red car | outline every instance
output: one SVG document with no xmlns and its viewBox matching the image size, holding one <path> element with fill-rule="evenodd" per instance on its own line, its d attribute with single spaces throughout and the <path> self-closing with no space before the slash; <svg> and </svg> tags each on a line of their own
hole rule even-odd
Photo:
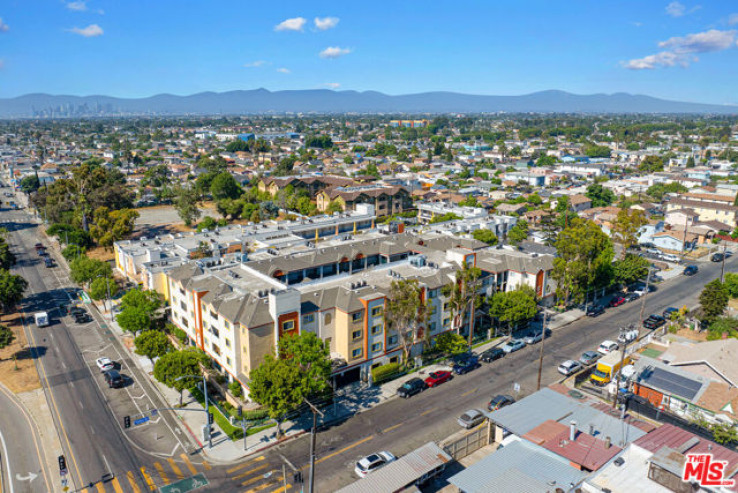
<svg viewBox="0 0 738 493">
<path fill-rule="evenodd" d="M 610 307 L 617 307 L 625 303 L 626 299 L 620 296 L 616 296 L 614 297 L 613 297 L 609 304 Z"/>
<path fill-rule="evenodd" d="M 448 371 L 437 371 L 435 372 L 431 372 L 425 380 L 426 385 L 429 387 L 433 387 L 445 382 L 449 380 L 453 377 L 452 373 Z"/>
</svg>

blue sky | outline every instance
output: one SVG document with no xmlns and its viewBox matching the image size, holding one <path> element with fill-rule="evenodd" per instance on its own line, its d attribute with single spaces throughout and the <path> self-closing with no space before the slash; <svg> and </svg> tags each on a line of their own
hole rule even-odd
<svg viewBox="0 0 738 493">
<path fill-rule="evenodd" d="M 184 94 L 264 87 L 271 90 L 325 88 L 344 90 L 376 90 L 391 94 L 444 90 L 479 94 L 514 95 L 555 88 L 581 94 L 628 92 L 679 100 L 738 104 L 738 1 L 712 1 L 520 0 L 453 1 L 405 0 L 362 2 L 211 0 L 1 0 L 0 5 L 0 98 L 35 92 L 84 95 L 95 94 L 135 97 L 164 93 Z"/>
</svg>

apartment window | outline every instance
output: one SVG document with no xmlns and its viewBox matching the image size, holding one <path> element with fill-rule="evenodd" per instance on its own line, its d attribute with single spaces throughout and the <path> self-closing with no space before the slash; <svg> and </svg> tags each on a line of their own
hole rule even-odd
<svg viewBox="0 0 738 493">
<path fill-rule="evenodd" d="M 180 287 L 179 290 L 180 294 L 183 296 L 185 296 L 185 291 L 184 289 Z"/>
<path fill-rule="evenodd" d="M 378 352 L 382 350 L 382 343 L 380 342 L 381 343 L 376 343 L 371 346 L 371 349 L 373 353 L 374 353 Z"/>
<path fill-rule="evenodd" d="M 226 329 L 230 329 L 231 328 L 230 323 L 226 320 L 224 320 L 224 325 Z"/>
<path fill-rule="evenodd" d="M 388 338 L 387 342 L 388 346 L 392 346 L 396 344 L 397 344 L 398 338 L 398 336 L 397 335 L 393 335 L 389 337 Z"/>
<path fill-rule="evenodd" d="M 180 306 L 182 310 L 186 312 L 187 308 L 187 307 L 184 301 L 180 301 Z"/>
<path fill-rule="evenodd" d="M 371 313 L 372 317 L 378 317 L 383 315 L 383 306 L 373 307 Z"/>
<path fill-rule="evenodd" d="M 438 291 L 437 289 L 433 289 L 428 291 L 428 298 L 431 299 L 433 299 L 437 297 L 438 295 Z"/>
<path fill-rule="evenodd" d="M 220 350 L 218 346 L 214 344 L 211 345 L 212 349 L 215 354 L 220 355 Z"/>
<path fill-rule="evenodd" d="M 382 331 L 382 326 L 381 324 L 377 324 L 377 325 L 372 326 L 371 330 L 371 334 L 374 335 L 380 334 Z"/>
<path fill-rule="evenodd" d="M 210 317 L 214 320 L 218 320 L 218 314 L 214 312 L 210 311 Z"/>
<path fill-rule="evenodd" d="M 352 314 L 352 321 L 355 322 L 361 321 L 363 318 L 363 311 L 359 311 Z"/>
<path fill-rule="evenodd" d="M 450 326 L 451 320 L 450 318 L 445 318 L 443 322 L 443 326 L 446 327 Z"/>
<path fill-rule="evenodd" d="M 303 317 L 303 324 L 312 323 L 314 320 L 314 314 L 308 314 L 304 316 Z"/>
<path fill-rule="evenodd" d="M 332 316 L 330 313 L 326 313 L 324 317 L 324 323 L 327 325 L 331 324 L 332 320 Z"/>
<path fill-rule="evenodd" d="M 361 338 L 362 334 L 362 330 L 356 330 L 352 332 L 352 339 L 355 340 Z"/>
<path fill-rule="evenodd" d="M 443 304 L 443 311 L 448 311 L 449 309 L 449 303 L 447 302 Z"/>
<path fill-rule="evenodd" d="M 226 363 L 228 366 L 232 366 L 231 360 L 230 357 L 226 357 Z"/>
<path fill-rule="evenodd" d="M 231 341 L 229 339 L 225 339 L 225 346 L 229 348 L 231 347 Z"/>
<path fill-rule="evenodd" d="M 352 351 L 352 358 L 358 358 L 362 356 L 363 354 L 363 349 L 361 348 L 357 348 Z"/>
<path fill-rule="evenodd" d="M 294 320 L 289 320 L 282 323 L 282 331 L 285 332 L 292 331 L 294 328 Z"/>
<path fill-rule="evenodd" d="M 219 338 L 219 330 L 215 327 L 211 327 L 210 331 L 213 336 L 217 338 Z"/>
</svg>

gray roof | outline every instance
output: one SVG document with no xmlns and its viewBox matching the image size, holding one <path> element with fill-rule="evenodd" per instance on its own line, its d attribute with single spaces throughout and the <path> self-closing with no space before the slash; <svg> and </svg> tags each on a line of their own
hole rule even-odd
<svg viewBox="0 0 738 493">
<path fill-rule="evenodd" d="M 583 481 L 588 473 L 576 469 L 570 465 L 569 461 L 533 443 L 522 440 L 511 444 L 488 455 L 475 464 L 450 478 L 449 482 L 465 493 L 492 493 L 496 492 L 537 493 L 553 490 L 558 487 L 568 491 Z"/>
</svg>

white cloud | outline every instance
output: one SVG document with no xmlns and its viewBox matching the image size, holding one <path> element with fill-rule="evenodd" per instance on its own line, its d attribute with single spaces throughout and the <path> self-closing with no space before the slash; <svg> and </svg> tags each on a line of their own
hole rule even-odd
<svg viewBox="0 0 738 493">
<path fill-rule="evenodd" d="M 104 32 L 100 26 L 96 24 L 92 24 L 88 26 L 83 28 L 78 28 L 76 27 L 69 30 L 69 31 L 80 35 L 84 37 L 94 37 L 101 36 Z"/>
<path fill-rule="evenodd" d="M 328 83 L 322 84 L 326 87 L 330 89 L 337 89 L 342 85 L 339 83 L 334 82 L 330 82 Z"/>
<path fill-rule="evenodd" d="M 347 48 L 342 48 L 335 46 L 337 47 L 328 47 L 319 53 L 319 57 L 329 59 L 334 59 L 347 54 L 351 53 L 351 50 Z"/>
<path fill-rule="evenodd" d="M 279 24 L 273 29 L 276 31 L 297 31 L 302 32 L 306 23 L 307 23 L 307 19 L 300 17 L 296 17 L 294 18 L 290 18 L 285 20 Z"/>
<path fill-rule="evenodd" d="M 316 17 L 314 20 L 315 27 L 319 30 L 327 30 L 336 27 L 339 22 L 339 18 L 335 17 L 326 17 L 322 18 Z"/>
<path fill-rule="evenodd" d="M 9 31 L 9 27 L 8 24 L 3 22 L 2 18 L 0 18 L 0 32 L 5 32 Z"/>
<path fill-rule="evenodd" d="M 86 1 L 82 0 L 78 1 L 74 1 L 66 3 L 66 8 L 70 10 L 77 11 L 86 11 L 87 9 Z"/>
<path fill-rule="evenodd" d="M 667 14 L 673 17 L 680 17 L 684 15 L 686 10 L 685 6 L 678 1 L 673 1 L 668 4 L 665 10 Z"/>
<path fill-rule="evenodd" d="M 728 16 L 728 24 L 730 25 L 734 25 L 738 24 L 738 13 L 734 13 Z"/>
<path fill-rule="evenodd" d="M 267 64 L 267 62 L 263 60 L 257 60 L 252 62 L 244 64 L 244 67 L 249 68 L 255 68 L 263 66 Z"/>
<path fill-rule="evenodd" d="M 657 44 L 664 51 L 638 59 L 633 59 L 621 64 L 626 68 L 636 70 L 650 69 L 679 66 L 686 68 L 691 63 L 699 61 L 695 53 L 705 53 L 721 51 L 734 47 L 737 33 L 735 30 L 723 31 L 713 29 L 705 32 L 691 34 L 681 37 L 673 37 Z"/>
<path fill-rule="evenodd" d="M 282 68 L 277 68 L 276 71 L 283 74 L 290 74 L 291 72 L 288 68 L 280 67 Z"/>
</svg>

